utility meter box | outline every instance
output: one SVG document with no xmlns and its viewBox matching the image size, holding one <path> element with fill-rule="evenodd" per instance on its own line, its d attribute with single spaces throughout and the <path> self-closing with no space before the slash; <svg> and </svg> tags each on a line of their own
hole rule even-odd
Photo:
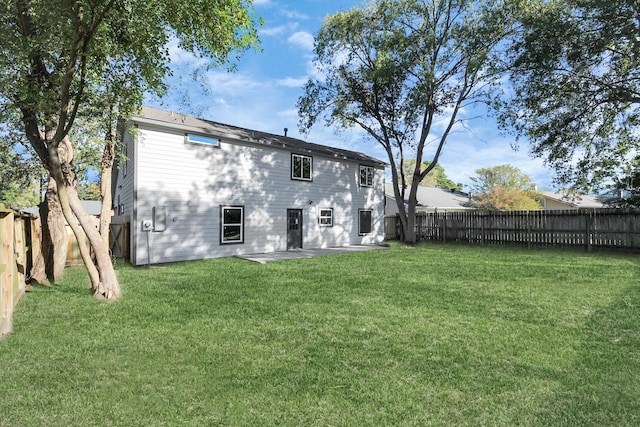
<svg viewBox="0 0 640 427">
<path fill-rule="evenodd" d="M 148 232 L 152 231 L 153 227 L 153 221 L 149 219 L 144 219 L 146 220 L 142 220 L 142 231 L 146 231 Z"/>
</svg>

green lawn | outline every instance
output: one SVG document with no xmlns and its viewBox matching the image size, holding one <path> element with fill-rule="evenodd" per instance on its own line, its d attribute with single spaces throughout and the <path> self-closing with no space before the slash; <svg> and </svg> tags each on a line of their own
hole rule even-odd
<svg viewBox="0 0 640 427">
<path fill-rule="evenodd" d="M 391 249 L 258 265 L 232 258 L 140 268 L 118 265 L 125 296 L 114 304 L 97 301 L 89 293 L 85 270 L 71 270 L 57 286 L 34 288 L 19 305 L 14 320 L 14 332 L 0 343 L 0 426 L 202 426 L 289 425 L 346 426 L 511 425 L 597 426 L 640 425 L 640 256 L 430 244 L 409 248 L 394 244 Z"/>
</svg>

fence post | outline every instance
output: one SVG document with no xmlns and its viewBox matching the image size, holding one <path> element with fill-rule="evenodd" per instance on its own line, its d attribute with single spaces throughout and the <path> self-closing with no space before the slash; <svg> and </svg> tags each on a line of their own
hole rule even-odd
<svg viewBox="0 0 640 427">
<path fill-rule="evenodd" d="M 442 239 L 443 243 L 446 243 L 446 236 L 447 216 L 447 212 L 445 211 L 443 215 L 443 226 Z"/>
<path fill-rule="evenodd" d="M 531 232 L 531 219 L 529 213 L 531 212 L 527 211 L 526 214 L 525 218 L 527 230 L 526 231 L 527 248 L 531 248 L 532 233 Z"/>
<path fill-rule="evenodd" d="M 591 237 L 593 225 L 593 217 L 594 213 L 593 211 L 589 211 L 588 215 L 585 215 L 585 245 L 587 253 L 592 251 Z"/>
<path fill-rule="evenodd" d="M 13 246 L 14 216 L 12 211 L 0 211 L 0 245 L 1 249 L 0 256 L 0 337 L 9 333 L 12 329 L 12 318 L 14 306 L 14 280 L 13 276 L 14 266 L 14 250 Z"/>
</svg>

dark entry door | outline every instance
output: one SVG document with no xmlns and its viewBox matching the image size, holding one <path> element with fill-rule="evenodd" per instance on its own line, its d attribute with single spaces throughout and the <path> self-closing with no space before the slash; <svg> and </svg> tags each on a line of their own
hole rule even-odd
<svg viewBox="0 0 640 427">
<path fill-rule="evenodd" d="M 302 210 L 298 209 L 287 209 L 287 250 L 298 249 L 302 248 Z"/>
</svg>

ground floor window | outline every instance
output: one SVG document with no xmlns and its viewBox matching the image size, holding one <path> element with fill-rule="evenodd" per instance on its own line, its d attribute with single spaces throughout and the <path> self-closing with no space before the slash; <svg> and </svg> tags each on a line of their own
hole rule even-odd
<svg viewBox="0 0 640 427">
<path fill-rule="evenodd" d="M 333 225 L 333 208 L 320 208 L 319 213 L 319 223 L 321 227 L 332 227 Z"/>
<path fill-rule="evenodd" d="M 244 206 L 221 206 L 220 237 L 220 244 L 237 243 L 243 243 L 244 233 Z"/>
<path fill-rule="evenodd" d="M 372 210 L 359 210 L 359 219 L 358 223 L 359 235 L 371 234 L 372 230 Z"/>
</svg>

